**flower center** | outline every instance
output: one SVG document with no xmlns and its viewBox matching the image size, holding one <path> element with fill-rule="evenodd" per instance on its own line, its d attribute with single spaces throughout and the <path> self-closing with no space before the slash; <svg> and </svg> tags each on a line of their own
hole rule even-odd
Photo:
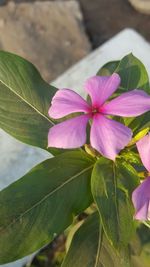
<svg viewBox="0 0 150 267">
<path fill-rule="evenodd" d="M 99 108 L 95 107 L 92 107 L 92 113 L 93 115 L 97 113 L 99 113 Z"/>
</svg>

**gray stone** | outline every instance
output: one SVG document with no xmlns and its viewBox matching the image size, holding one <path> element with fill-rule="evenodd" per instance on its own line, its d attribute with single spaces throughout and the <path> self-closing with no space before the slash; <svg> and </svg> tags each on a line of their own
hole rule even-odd
<svg viewBox="0 0 150 267">
<path fill-rule="evenodd" d="M 46 80 L 49 81 L 55 78 L 69 67 L 89 53 L 90 49 L 90 45 L 83 28 L 82 23 L 82 16 L 77 2 L 72 0 L 68 2 L 54 1 L 49 1 L 15 4 L 14 2 L 10 2 L 6 5 L 0 7 L 0 49 L 1 49 L 16 53 L 26 58 L 36 65 Z"/>
</svg>

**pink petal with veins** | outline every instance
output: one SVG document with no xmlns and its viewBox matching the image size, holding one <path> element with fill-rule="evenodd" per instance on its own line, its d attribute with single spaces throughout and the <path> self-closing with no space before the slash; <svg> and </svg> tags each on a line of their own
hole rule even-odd
<svg viewBox="0 0 150 267">
<path fill-rule="evenodd" d="M 114 115 L 126 117 L 133 117 L 138 116 L 148 111 L 150 111 L 150 95 L 140 90 L 136 90 L 136 89 L 129 92 L 125 93 L 124 93 L 112 100 L 108 103 L 104 104 L 102 109 L 104 114 Z"/>
<path fill-rule="evenodd" d="M 85 82 L 85 86 L 84 87 L 86 91 L 90 96 L 92 101 L 92 106 L 93 106 L 97 108 L 104 104 L 104 103 L 118 88 L 120 84 L 120 76 L 116 73 L 115 73 L 110 76 L 95 76 L 90 78 Z"/>
<path fill-rule="evenodd" d="M 140 220 L 150 220 L 150 177 L 149 177 L 145 180 L 133 191 L 132 196 L 132 201 L 134 205 L 135 209 L 135 219 Z"/>
<path fill-rule="evenodd" d="M 51 107 L 50 107 L 48 112 L 49 116 L 55 119 L 58 119 L 63 117 L 72 113 L 80 112 L 84 112 L 86 113 L 92 110 L 90 106 L 80 95 L 73 91 L 69 89 L 60 89 L 62 90 L 58 90 L 56 94 L 54 96 L 52 100 Z"/>
<path fill-rule="evenodd" d="M 116 155 L 130 142 L 132 135 L 132 133 L 130 129 L 122 124 L 118 122 L 111 119 L 105 117 L 105 116 L 98 114 L 96 114 L 93 119 L 93 124 L 92 122 L 91 130 L 90 139 L 92 147 L 99 151 L 103 156 L 112 160 L 115 160 Z"/>
<path fill-rule="evenodd" d="M 86 142 L 86 129 L 89 118 L 90 120 L 90 115 L 80 115 L 80 116 L 70 119 L 67 120 L 56 125 L 51 128 L 50 129 L 48 135 L 48 147 L 65 148 L 63 149 L 67 148 L 71 149 L 72 148 L 77 148 L 83 146 Z"/>
<path fill-rule="evenodd" d="M 136 143 L 138 151 L 139 151 L 140 156 L 143 163 L 143 164 L 148 171 L 150 172 L 150 133 L 144 137 Z"/>
</svg>

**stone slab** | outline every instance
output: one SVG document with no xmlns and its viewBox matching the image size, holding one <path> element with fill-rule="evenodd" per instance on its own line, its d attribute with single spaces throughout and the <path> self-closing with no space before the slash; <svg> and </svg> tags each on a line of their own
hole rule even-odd
<svg viewBox="0 0 150 267">
<path fill-rule="evenodd" d="M 140 35 L 132 29 L 125 29 L 95 50 L 82 60 L 76 64 L 68 70 L 56 80 L 51 83 L 58 88 L 71 88 L 78 92 L 83 96 L 85 96 L 85 92 L 82 89 L 84 81 L 89 77 L 95 75 L 102 66 L 109 61 L 118 60 L 130 53 L 132 53 L 142 61 L 146 67 L 150 75 L 150 44 Z"/>
<path fill-rule="evenodd" d="M 12 137 L 6 133 L 1 129 L 0 130 L 0 155 L 1 153 L 0 160 L 0 190 L 2 189 L 14 181 L 21 177 L 33 167 L 43 160 L 44 160 L 50 157 L 50 155 L 48 152 L 41 149 L 24 144 L 21 142 Z"/>
<path fill-rule="evenodd" d="M 105 63 L 110 60 L 114 60 L 119 59 L 128 53 L 132 52 L 143 61 L 147 68 L 150 74 L 150 62 L 149 58 L 150 52 L 150 45 L 138 34 L 134 31 L 130 29 L 126 29 L 107 42 L 88 56 L 74 66 L 52 83 L 55 85 L 59 87 L 59 88 L 66 87 L 75 89 L 80 94 L 84 95 L 82 89 L 83 83 L 86 78 L 95 74 L 100 67 Z M 7 134 L 1 130 L 0 133 L 0 146 L 1 150 L 0 165 L 0 187 L 1 189 L 5 187 L 10 183 L 17 179 L 23 175 L 32 167 L 41 161 L 49 157 L 50 156 L 46 151 L 23 144 Z M 9 264 L 3 266 L 7 267 L 21 267 L 27 259 L 25 259 Z"/>
<path fill-rule="evenodd" d="M 88 39 L 85 33 L 82 21 L 82 15 L 80 11 L 79 4 L 74 0 L 67 2 L 55 1 L 38 1 L 29 3 L 15 3 L 11 1 L 6 5 L 0 7 L 0 49 L 12 52 L 18 54 L 32 62 L 40 71 L 43 77 L 48 81 L 49 81 L 55 78 L 90 52 L 91 47 Z"/>
</svg>

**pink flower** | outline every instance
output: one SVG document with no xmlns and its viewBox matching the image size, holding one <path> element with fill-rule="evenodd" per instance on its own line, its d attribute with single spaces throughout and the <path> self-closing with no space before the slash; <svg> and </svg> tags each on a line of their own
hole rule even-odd
<svg viewBox="0 0 150 267">
<path fill-rule="evenodd" d="M 136 219 L 139 220 L 150 220 L 150 177 L 148 177 L 133 191 L 132 198 L 133 203 L 136 211 L 135 216 Z M 137 148 L 139 152 L 141 159 L 144 165 L 148 172 L 150 172 L 150 133 L 144 137 L 139 141 L 137 143 Z"/>
<path fill-rule="evenodd" d="M 58 90 L 52 100 L 52 104 L 49 110 L 49 116 L 55 119 L 59 119 L 65 116 L 73 113 L 82 112 L 83 114 L 62 122 L 56 125 L 49 130 L 48 139 L 48 147 L 67 148 L 75 148 L 83 146 L 86 142 L 86 128 L 88 122 L 91 118 L 92 122 L 90 133 L 90 140 L 91 146 L 101 153 L 104 156 L 110 159 L 114 160 L 117 154 L 128 144 L 132 137 L 132 133 L 130 129 L 122 124 L 109 118 L 108 115 L 113 115 L 129 117 L 137 116 L 142 114 L 150 109 L 150 96 L 141 90 L 134 90 L 123 94 L 119 96 L 107 103 L 108 98 L 116 91 L 120 84 L 120 76 L 115 72 L 112 76 L 95 76 L 88 79 L 85 83 L 85 90 L 90 96 L 91 100 L 91 104 L 85 101 L 80 95 L 69 89 Z"/>
<path fill-rule="evenodd" d="M 138 151 L 140 155 L 142 162 L 144 166 L 147 170 L 149 173 L 150 171 L 150 133 L 149 133 L 136 143 Z"/>
</svg>

